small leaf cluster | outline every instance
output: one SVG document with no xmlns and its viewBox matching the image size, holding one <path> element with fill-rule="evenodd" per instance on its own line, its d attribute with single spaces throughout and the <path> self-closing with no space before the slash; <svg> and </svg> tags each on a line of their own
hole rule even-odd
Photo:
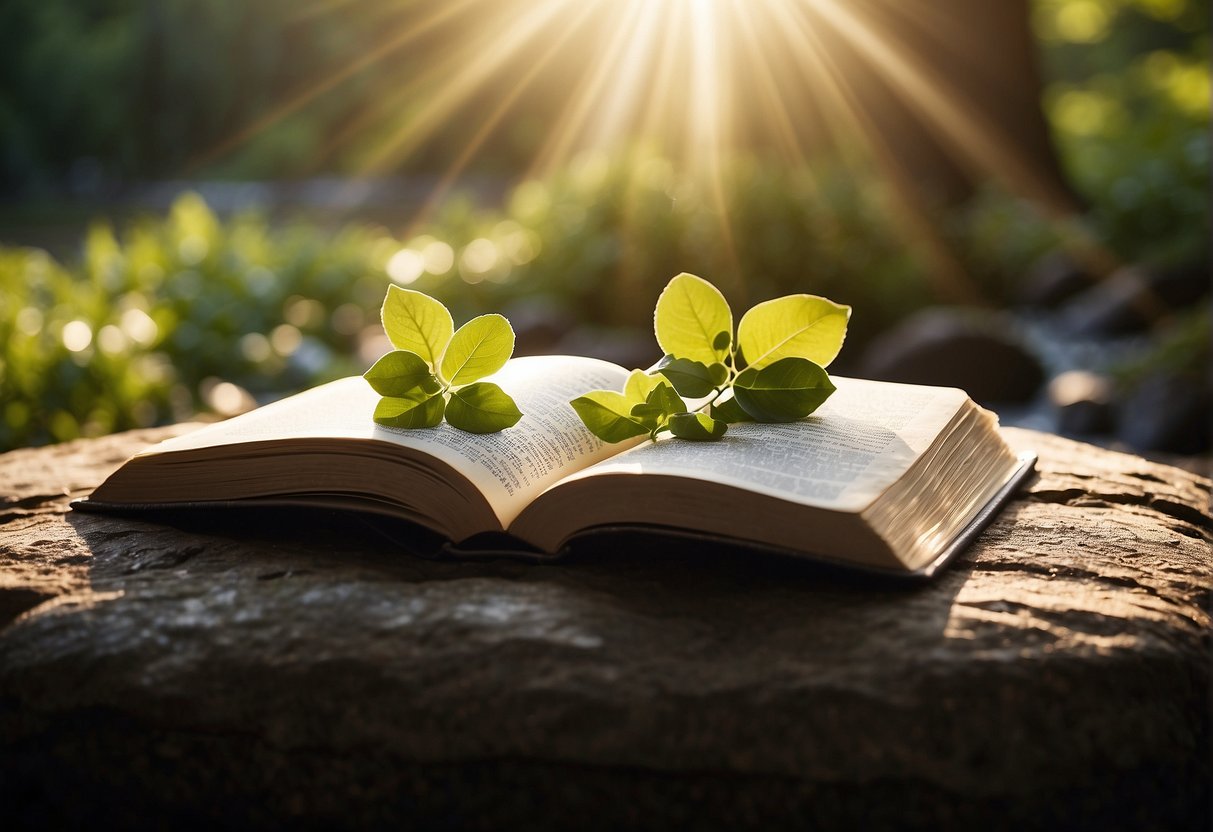
<svg viewBox="0 0 1213 832">
<path fill-rule="evenodd" d="M 606 390 L 591 391 L 571 401 L 572 406 L 587 427 L 599 438 L 612 443 L 647 434 L 654 439 L 660 431 L 668 430 L 678 436 L 693 440 L 709 440 L 723 436 L 725 425 L 716 423 L 705 414 L 688 412 L 686 404 L 669 381 L 635 369 L 627 379 L 622 393 Z"/>
<path fill-rule="evenodd" d="M 383 355 L 363 376 L 381 396 L 373 417 L 377 424 L 400 428 L 433 428 L 445 418 L 451 426 L 473 433 L 494 433 L 515 425 L 522 415 L 512 398 L 494 383 L 478 381 L 502 368 L 513 352 L 516 337 L 507 319 L 495 313 L 475 317 L 455 331 L 452 316 L 441 302 L 423 293 L 391 285 L 382 306 L 383 327 L 395 350 Z"/>
<path fill-rule="evenodd" d="M 658 299 L 654 315 L 655 335 L 665 357 L 647 373 L 637 370 L 629 376 L 623 392 L 592 391 L 570 402 L 584 423 L 598 437 L 609 443 L 647 434 L 653 439 L 664 429 L 681 438 L 708 442 L 723 437 L 729 424 L 741 422 L 789 422 L 808 416 L 836 390 L 825 369 L 842 348 L 851 308 L 807 293 L 791 295 L 760 303 L 746 312 L 734 332 L 732 311 L 723 295 L 708 281 L 684 272 L 671 280 Z M 693 400 L 695 407 L 688 407 L 685 399 Z"/>
</svg>

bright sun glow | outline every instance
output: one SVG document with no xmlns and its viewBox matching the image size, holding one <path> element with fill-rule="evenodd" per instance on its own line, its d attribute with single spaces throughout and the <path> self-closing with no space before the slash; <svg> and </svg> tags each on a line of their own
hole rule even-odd
<svg viewBox="0 0 1213 832">
<path fill-rule="evenodd" d="M 706 171 L 734 148 L 751 146 L 757 136 L 786 162 L 803 162 L 809 138 L 827 135 L 844 146 L 863 136 L 878 156 L 885 138 L 872 135 L 851 70 L 857 60 L 872 66 L 889 87 L 919 110 L 958 155 L 988 169 L 1015 165 L 1016 150 L 999 145 L 993 130 L 955 105 L 956 79 L 940 77 L 887 33 L 896 27 L 930 33 L 938 49 L 956 48 L 966 40 L 945 13 L 923 0 L 883 5 L 835 0 L 450 0 L 414 4 L 416 11 L 368 45 L 353 62 L 325 76 L 218 145 L 199 162 L 222 155 L 324 95 L 331 94 L 372 65 L 423 49 L 428 59 L 329 139 L 322 152 L 331 155 L 354 143 L 372 148 L 360 155 L 362 172 L 379 174 L 396 170 L 429 142 L 446 136 L 452 116 L 474 113 L 476 130 L 452 139 L 459 152 L 447 178 L 456 176 L 488 141 L 509 124 L 521 101 L 547 100 L 550 115 L 530 173 L 543 174 L 567 162 L 578 151 L 642 142 Z M 300 18 L 345 14 L 384 0 L 320 0 L 298 12 Z M 486 101 L 488 89 L 498 92 L 497 100 Z"/>
<path fill-rule="evenodd" d="M 908 195 L 907 173 L 896 163 L 897 136 L 886 135 L 874 119 L 870 78 L 875 78 L 887 103 L 913 110 L 947 153 L 974 170 L 1016 181 L 1021 192 L 1048 189 L 1017 149 L 973 107 L 964 106 L 963 79 L 947 77 L 923 58 L 924 48 L 964 54 L 969 38 L 944 8 L 926 0 L 878 3 L 849 0 L 449 0 L 392 6 L 385 0 L 318 0 L 297 14 L 320 18 L 372 7 L 412 10 L 382 32 L 354 61 L 322 78 L 217 147 L 200 162 L 222 155 L 322 96 L 334 94 L 370 66 L 422 53 L 390 92 L 375 99 L 326 142 L 322 152 L 327 159 L 357 146 L 357 169 L 369 176 L 391 173 L 439 141 L 452 161 L 431 193 L 431 203 L 441 198 L 488 143 L 514 127 L 523 112 L 541 113 L 541 128 L 527 175 L 542 176 L 565 165 L 579 152 L 642 145 L 707 179 L 709 193 L 719 196 L 722 167 L 735 151 L 759 147 L 788 165 L 804 165 L 813 149 L 828 145 L 878 167 L 897 192 Z M 420 273 L 418 263 L 398 263 L 401 280 Z M 728 235 L 727 206 L 719 204 L 723 234 Z M 931 235 L 921 222 L 913 236 Z M 472 129 L 451 130 L 455 120 Z"/>
</svg>

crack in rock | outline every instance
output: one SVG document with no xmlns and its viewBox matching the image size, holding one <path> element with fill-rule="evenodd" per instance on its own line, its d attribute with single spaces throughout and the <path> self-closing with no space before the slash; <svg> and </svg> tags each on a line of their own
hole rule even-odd
<svg viewBox="0 0 1213 832">
<path fill-rule="evenodd" d="M 1152 510 L 1176 520 L 1191 524 L 1203 529 L 1213 530 L 1213 518 L 1201 509 L 1163 497 L 1158 497 L 1148 492 L 1140 495 L 1117 492 L 1100 492 L 1074 487 L 1063 489 L 1047 489 L 1035 490 L 1024 496 L 1028 501 L 1078 507 L 1101 506 L 1134 506 Z"/>
</svg>

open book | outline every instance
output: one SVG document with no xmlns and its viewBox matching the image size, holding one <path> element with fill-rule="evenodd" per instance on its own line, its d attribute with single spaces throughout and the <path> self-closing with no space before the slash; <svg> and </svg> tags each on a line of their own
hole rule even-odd
<svg viewBox="0 0 1213 832">
<path fill-rule="evenodd" d="M 427 527 L 473 554 L 482 535 L 505 534 L 523 550 L 559 555 L 577 536 L 622 527 L 717 538 L 892 573 L 929 575 L 965 545 L 1031 468 L 1034 457 L 1018 458 L 998 436 L 996 416 L 978 407 L 960 390 L 836 378 L 837 391 L 814 415 L 789 424 L 735 424 L 721 441 L 701 443 L 669 438 L 606 445 L 587 431 L 567 401 L 589 389 L 621 389 L 628 372 L 621 367 L 588 357 L 550 356 L 513 359 L 492 378 L 514 397 L 524 415 L 517 425 L 497 434 L 472 435 L 443 424 L 434 429 L 396 430 L 371 421 L 379 396 L 359 377 L 343 379 L 162 443 L 127 461 L 78 508 L 153 508 L 208 504 L 308 504 L 383 513 Z"/>
</svg>

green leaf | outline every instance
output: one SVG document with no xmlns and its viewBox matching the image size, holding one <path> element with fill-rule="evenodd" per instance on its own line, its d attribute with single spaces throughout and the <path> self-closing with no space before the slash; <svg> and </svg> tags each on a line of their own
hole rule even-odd
<svg viewBox="0 0 1213 832">
<path fill-rule="evenodd" d="M 723 421 L 717 420 L 704 413 L 681 413 L 672 416 L 669 422 L 669 428 L 674 435 L 680 438 L 695 441 L 711 441 L 721 438 L 727 430 L 727 424 Z"/>
<path fill-rule="evenodd" d="M 731 332 L 727 330 L 722 330 L 716 334 L 713 340 L 713 347 L 718 353 L 722 353 L 728 349 L 731 343 Z"/>
<path fill-rule="evenodd" d="M 685 358 L 677 358 L 667 355 L 658 363 L 656 370 L 666 378 L 679 394 L 692 398 L 707 396 L 714 388 L 714 374 L 705 363 Z"/>
<path fill-rule="evenodd" d="M 758 422 L 789 422 L 803 417 L 814 411 L 836 390 L 823 368 L 809 360 L 797 357 L 786 357 L 760 369 L 749 368 L 741 373 L 734 382 L 734 397 L 742 409 Z"/>
<path fill-rule="evenodd" d="M 442 420 L 446 404 L 442 392 L 428 396 L 408 397 L 383 397 L 378 403 L 374 412 L 374 421 L 381 425 L 399 428 L 432 428 Z"/>
<path fill-rule="evenodd" d="M 381 317 L 384 329 L 392 345 L 398 349 L 413 352 L 426 361 L 433 372 L 437 370 L 439 360 L 451 339 L 454 328 L 450 313 L 442 303 L 423 293 L 390 285 L 382 307 Z"/>
<path fill-rule="evenodd" d="M 645 402 L 633 405 L 631 415 L 642 422 L 648 428 L 650 433 L 663 429 L 670 416 L 676 413 L 686 412 L 686 404 L 670 385 L 664 381 L 658 381 L 656 386 L 648 395 Z"/>
<path fill-rule="evenodd" d="M 670 415 L 686 411 L 686 404 L 675 389 L 662 380 L 650 393 L 646 401 L 650 405 L 659 407 L 664 415 Z"/>
<path fill-rule="evenodd" d="M 755 421 L 740 405 L 734 397 L 721 402 L 713 403 L 709 408 L 711 417 L 729 424 Z"/>
<path fill-rule="evenodd" d="M 725 383 L 728 379 L 729 373 L 728 367 L 722 363 L 718 362 L 709 366 L 708 368 L 714 387 L 719 387 Z"/>
<path fill-rule="evenodd" d="M 513 426 L 518 422 L 522 415 L 512 398 L 497 385 L 489 382 L 478 382 L 461 388 L 452 392 L 446 408 L 446 419 L 454 427 L 473 433 L 494 433 Z"/>
<path fill-rule="evenodd" d="M 715 363 L 723 358 L 723 351 L 715 347 L 718 334 L 722 332 L 732 332 L 732 314 L 725 298 L 712 284 L 696 276 L 684 273 L 672 278 L 658 298 L 654 318 L 654 328 L 657 341 L 665 353 L 707 364 Z"/>
<path fill-rule="evenodd" d="M 646 401 L 649 395 L 657 386 L 665 383 L 662 378 L 648 374 L 641 370 L 633 370 L 626 381 L 624 389 L 624 395 L 631 403 L 642 403 Z"/>
<path fill-rule="evenodd" d="M 645 402 L 632 405 L 630 411 L 630 415 L 646 424 L 656 424 L 659 419 L 665 414 L 664 407 L 660 404 L 654 404 Z"/>
<path fill-rule="evenodd" d="M 508 321 L 500 314 L 489 314 L 474 318 L 459 328 L 451 339 L 441 360 L 441 376 L 454 385 L 465 384 L 478 380 L 499 370 L 511 356 L 515 341 L 515 335 Z"/>
<path fill-rule="evenodd" d="M 416 390 L 430 395 L 441 389 L 439 384 L 426 361 L 414 352 L 403 350 L 395 350 L 384 355 L 369 369 L 364 373 L 364 377 L 375 391 L 384 396 L 395 397 L 407 397 Z"/>
<path fill-rule="evenodd" d="M 589 392 L 569 402 L 587 428 L 596 436 L 609 443 L 619 442 L 629 438 L 649 434 L 650 428 L 631 416 L 631 405 L 625 396 L 614 391 L 598 390 Z"/>
<path fill-rule="evenodd" d="M 844 341 L 851 308 L 816 296 L 801 294 L 774 299 L 754 306 L 743 316 L 738 329 L 738 343 L 751 367 L 761 369 L 789 356 L 805 358 L 824 368 L 836 357 Z"/>
</svg>

